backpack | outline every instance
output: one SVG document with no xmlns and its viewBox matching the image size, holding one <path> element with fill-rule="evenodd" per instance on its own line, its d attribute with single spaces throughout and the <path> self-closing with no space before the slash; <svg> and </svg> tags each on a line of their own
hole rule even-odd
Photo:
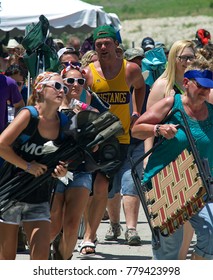
<svg viewBox="0 0 213 280">
<path fill-rule="evenodd" d="M 24 109 L 28 109 L 29 110 L 31 114 L 31 118 L 30 121 L 27 126 L 22 132 L 19 136 L 15 141 L 14 143 L 14 147 L 16 148 L 25 143 L 33 136 L 37 128 L 39 120 L 38 116 L 39 116 L 38 112 L 34 106 L 26 106 L 22 108 L 21 108 L 19 112 Z"/>
<path fill-rule="evenodd" d="M 22 108 L 21 108 L 19 112 L 24 109 L 28 109 L 30 111 L 31 115 L 31 119 L 29 123 L 16 140 L 15 139 L 14 146 L 17 147 L 27 142 L 35 133 L 36 132 L 39 120 L 39 115 L 37 109 L 33 106 L 26 106 Z M 68 120 L 66 116 L 63 113 L 59 112 L 61 127 L 63 127 L 67 124 Z M 61 129 L 61 137 L 63 140 L 64 136 L 63 131 Z"/>
<path fill-rule="evenodd" d="M 203 46 L 208 44 L 209 43 L 211 39 L 211 35 L 210 32 L 204 29 L 199 29 L 198 31 L 197 29 L 196 36 L 197 41 L 198 39 L 198 43 L 197 47 L 203 47 Z"/>
<path fill-rule="evenodd" d="M 24 109 L 28 109 L 29 110 L 31 114 L 31 118 L 29 123 L 26 128 L 25 128 L 14 142 L 13 145 L 14 150 L 16 150 L 22 145 L 26 143 L 35 133 L 36 132 L 39 120 L 38 116 L 39 116 L 37 109 L 33 106 L 26 106 L 22 108 L 21 108 L 19 112 Z M 14 165 L 6 161 L 5 160 L 2 166 L 1 165 L 0 174 L 0 186 L 5 184 L 8 180 L 16 168 Z M 61 124 L 62 127 L 66 125 L 67 121 L 68 121 L 66 116 L 64 114 L 60 113 L 59 115 Z M 61 137 L 63 140 L 64 136 L 63 130 L 61 130 Z"/>
</svg>

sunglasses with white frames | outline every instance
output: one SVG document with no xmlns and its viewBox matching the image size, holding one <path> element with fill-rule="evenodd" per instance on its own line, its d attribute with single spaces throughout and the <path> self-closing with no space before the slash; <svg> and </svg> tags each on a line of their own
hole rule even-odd
<svg viewBox="0 0 213 280">
<path fill-rule="evenodd" d="M 65 96 L 69 91 L 69 90 L 67 86 L 56 81 L 45 81 L 38 84 L 43 84 L 47 86 L 49 86 L 53 88 L 58 91 L 62 91 L 60 90 L 63 89 Z"/>
<path fill-rule="evenodd" d="M 73 85 L 76 81 L 79 85 L 83 86 L 85 83 L 86 79 L 84 78 L 66 78 L 62 80 L 64 81 L 64 82 L 69 85 Z"/>
</svg>

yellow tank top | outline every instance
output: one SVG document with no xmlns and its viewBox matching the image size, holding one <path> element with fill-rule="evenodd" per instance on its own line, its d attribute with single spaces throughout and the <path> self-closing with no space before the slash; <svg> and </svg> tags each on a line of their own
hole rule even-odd
<svg viewBox="0 0 213 280">
<path fill-rule="evenodd" d="M 93 83 L 91 89 L 99 96 L 104 100 L 110 104 L 110 111 L 120 119 L 124 130 L 124 134 L 118 137 L 119 142 L 122 144 L 129 144 L 130 142 L 129 127 L 130 129 L 130 109 L 129 105 L 130 99 L 130 95 L 129 88 L 126 82 L 125 75 L 126 64 L 126 60 L 124 60 L 120 71 L 116 77 L 110 80 L 107 80 L 100 75 L 95 68 L 93 63 L 89 64 L 93 77 Z"/>
</svg>

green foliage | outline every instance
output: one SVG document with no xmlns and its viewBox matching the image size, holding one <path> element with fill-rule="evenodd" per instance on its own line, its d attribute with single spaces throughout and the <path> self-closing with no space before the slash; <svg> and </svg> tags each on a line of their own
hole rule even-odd
<svg viewBox="0 0 213 280">
<path fill-rule="evenodd" d="M 175 17 L 182 16 L 196 16 L 201 15 L 212 16 L 213 12 L 213 0 L 167 0 L 107 0 L 109 1 L 103 0 L 84 0 L 85 2 L 96 5 L 103 6 L 104 11 L 112 13 L 116 13 L 119 16 L 120 20 L 137 19 L 166 17 L 175 16 Z"/>
</svg>

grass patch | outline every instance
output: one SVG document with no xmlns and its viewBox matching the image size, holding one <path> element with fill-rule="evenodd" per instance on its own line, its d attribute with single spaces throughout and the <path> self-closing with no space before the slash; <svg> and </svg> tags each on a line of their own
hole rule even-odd
<svg viewBox="0 0 213 280">
<path fill-rule="evenodd" d="M 137 19 L 154 18 L 176 16 L 174 17 L 185 16 L 196 16 L 201 15 L 212 16 L 213 12 L 213 0 L 186 0 L 188 1 L 182 0 L 122 0 L 98 0 L 100 1 L 94 0 L 86 0 L 85 2 L 92 4 L 97 5 L 103 6 L 104 11 L 111 13 L 116 13 L 120 19 L 120 20 Z"/>
</svg>

